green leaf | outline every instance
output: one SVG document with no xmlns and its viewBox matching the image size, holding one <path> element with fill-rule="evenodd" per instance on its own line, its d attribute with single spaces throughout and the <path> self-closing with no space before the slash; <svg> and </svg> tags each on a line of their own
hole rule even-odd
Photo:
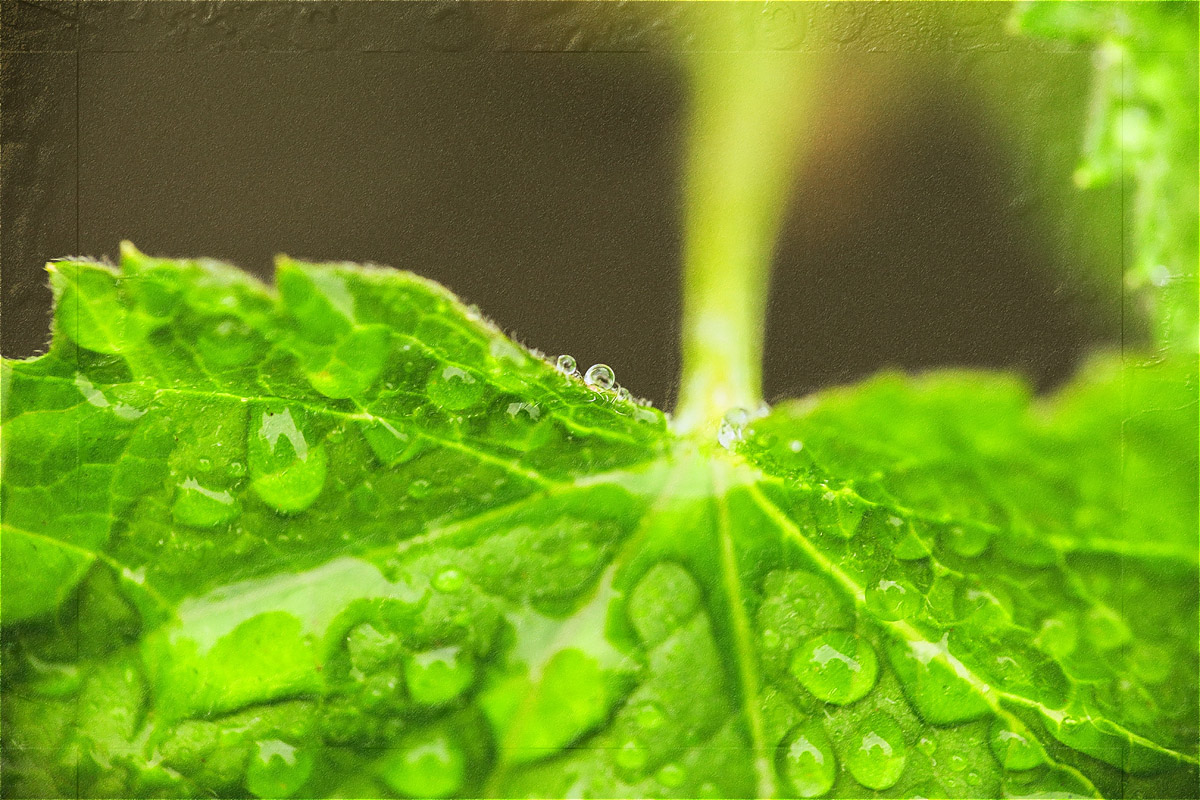
<svg viewBox="0 0 1200 800">
<path fill-rule="evenodd" d="M 275 292 L 216 262 L 153 260 L 127 247 L 120 270 L 84 261 L 51 265 L 57 301 L 53 344 L 43 357 L 4 364 L 3 589 L 4 796 L 888 796 L 1193 796 L 1197 786 L 1197 364 L 1100 359 L 1058 397 L 1037 400 L 1015 379 L 978 373 L 891 375 L 752 415 L 731 414 L 719 443 L 673 434 L 663 413 L 559 372 L 429 281 L 389 269 L 279 261 Z"/>
</svg>

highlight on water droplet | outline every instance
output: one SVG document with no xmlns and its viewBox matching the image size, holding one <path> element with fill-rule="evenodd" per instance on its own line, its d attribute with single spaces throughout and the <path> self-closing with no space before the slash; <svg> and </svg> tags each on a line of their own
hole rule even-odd
<svg viewBox="0 0 1200 800">
<path fill-rule="evenodd" d="M 887 790 L 898 781 L 904 770 L 907 756 L 907 747 L 902 729 L 892 717 L 882 712 L 876 712 L 856 727 L 854 736 L 846 750 L 846 765 L 852 776 L 865 787 L 876 790 Z"/>
<path fill-rule="evenodd" d="M 646 748 L 636 741 L 630 740 L 623 743 L 617 750 L 614 758 L 617 765 L 624 770 L 634 773 L 640 773 L 647 763 L 648 755 Z"/>
<path fill-rule="evenodd" d="M 568 354 L 559 355 L 556 362 L 556 369 L 564 375 L 568 376 L 575 375 L 577 368 L 577 363 L 575 358 Z"/>
<path fill-rule="evenodd" d="M 849 704 L 865 696 L 874 686 L 878 673 L 878 660 L 873 647 L 864 639 L 848 631 L 832 630 L 819 635 L 809 640 L 794 653 L 790 666 L 790 672 L 807 690 L 820 700 L 840 705 Z"/>
<path fill-rule="evenodd" d="M 612 389 L 616 384 L 615 374 L 610 366 L 601 363 L 592 365 L 587 371 L 584 376 L 585 383 L 594 389 L 607 391 Z"/>
<path fill-rule="evenodd" d="M 804 798 L 819 797 L 829 792 L 835 782 L 837 771 L 834 749 L 823 727 L 817 721 L 797 726 L 783 738 L 777 753 L 777 765 L 780 772 L 797 796 Z"/>
<path fill-rule="evenodd" d="M 466 758 L 461 748 L 446 731 L 437 729 L 419 731 L 405 739 L 398 751 L 384 758 L 377 769 L 377 773 L 390 788 L 401 794 L 413 797 L 441 798 L 455 794 L 462 785 L 466 769 Z"/>
<path fill-rule="evenodd" d="M 444 704 L 458 697 L 473 684 L 475 676 L 474 660 L 459 647 L 451 646 L 415 654 L 405 662 L 405 679 L 409 694 L 415 703 L 428 706 Z"/>
<path fill-rule="evenodd" d="M 292 796 L 305 784 L 312 772 L 314 761 L 312 753 L 306 748 L 297 747 L 278 739 L 256 741 L 246 768 L 245 786 L 250 793 L 261 798 L 278 798 Z"/>
<path fill-rule="evenodd" d="M 908 618 L 915 614 L 920 606 L 920 597 L 914 587 L 905 581 L 881 579 L 866 590 L 866 603 L 869 610 L 881 619 L 892 621 Z"/>
<path fill-rule="evenodd" d="M 446 411 L 459 411 L 467 409 L 477 404 L 484 394 L 484 384 L 468 371 L 456 366 L 447 366 L 440 369 L 434 369 L 427 382 L 426 393 L 434 404 Z"/>
</svg>

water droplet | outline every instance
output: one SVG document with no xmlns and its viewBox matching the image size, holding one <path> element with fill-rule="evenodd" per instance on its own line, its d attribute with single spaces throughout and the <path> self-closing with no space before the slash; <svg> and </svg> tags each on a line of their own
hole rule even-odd
<svg viewBox="0 0 1200 800">
<path fill-rule="evenodd" d="M 846 631 L 835 630 L 826 632 L 806 642 L 794 655 L 789 668 L 793 676 L 816 697 L 824 701 L 842 705 L 852 703 L 867 694 L 875 684 L 878 672 L 878 662 L 873 647 L 864 639 Z"/>
<path fill-rule="evenodd" d="M 1168 267 L 1162 264 L 1158 264 L 1150 269 L 1148 275 L 1150 283 L 1157 288 L 1161 288 L 1167 285 L 1171 279 L 1171 273 Z"/>
<path fill-rule="evenodd" d="M 803 443 L 798 440 L 791 440 L 788 446 L 791 452 L 795 453 L 799 453 L 803 448 Z"/>
<path fill-rule="evenodd" d="M 590 542 L 581 540 L 573 543 L 568 552 L 568 559 L 573 566 L 581 567 L 590 565 L 596 562 L 600 554 L 596 547 Z"/>
<path fill-rule="evenodd" d="M 619 401 L 625 402 L 629 402 L 632 400 L 632 396 L 629 390 L 624 387 L 617 387 L 616 396 Z"/>
<path fill-rule="evenodd" d="M 314 502 L 323 489 L 326 473 L 326 454 L 323 446 L 310 447 L 290 408 L 286 407 L 277 412 L 263 411 L 257 429 L 248 439 L 250 472 L 253 478 L 251 486 L 261 499 L 277 511 L 288 514 L 302 511 Z M 303 421 L 303 411 L 296 415 Z"/>
<path fill-rule="evenodd" d="M 990 541 L 991 535 L 989 531 L 980 527 L 955 525 L 946 530 L 946 546 L 955 553 L 963 557 L 970 558 L 978 556 L 986 550 Z"/>
<path fill-rule="evenodd" d="M 239 461 L 234 461 L 229 463 L 227 470 L 230 475 L 234 477 L 241 477 L 245 475 L 246 471 L 245 464 Z"/>
<path fill-rule="evenodd" d="M 434 588 L 441 592 L 450 593 L 459 591 L 465 584 L 465 577 L 459 570 L 452 568 L 447 568 L 438 573 L 433 580 L 433 584 Z"/>
<path fill-rule="evenodd" d="M 866 602 L 868 609 L 878 617 L 885 620 L 899 620 L 913 616 L 920 607 L 920 598 L 915 588 L 906 582 L 881 579 L 866 591 Z"/>
<path fill-rule="evenodd" d="M 1135 645 L 1128 661 L 1135 675 L 1146 684 L 1155 685 L 1163 682 L 1170 676 L 1177 661 L 1168 649 L 1161 646 L 1141 643 Z"/>
<path fill-rule="evenodd" d="M 680 765 L 673 763 L 668 763 L 659 768 L 655 776 L 657 781 L 662 785 L 668 788 L 676 788 L 682 785 L 686 778 L 686 772 Z"/>
<path fill-rule="evenodd" d="M 1040 746 L 1034 741 L 1027 731 L 1018 732 L 1008 727 L 998 719 L 992 726 L 990 738 L 991 750 L 1004 770 L 1017 771 L 1032 769 L 1044 761 Z"/>
<path fill-rule="evenodd" d="M 179 484 L 172 508 L 173 517 L 180 523 L 194 527 L 209 528 L 228 522 L 238 517 L 241 512 L 240 502 L 227 490 L 215 490 L 204 487 L 195 478 L 189 478 Z"/>
<path fill-rule="evenodd" d="M 1114 649 L 1127 643 L 1133 636 L 1127 623 L 1113 610 L 1104 606 L 1095 606 L 1088 611 L 1084 620 L 1084 626 L 1089 638 L 1096 649 L 1102 651 Z"/>
<path fill-rule="evenodd" d="M 962 754 L 952 754 L 948 760 L 948 766 L 953 770 L 959 772 L 963 771 L 967 766 L 969 762 Z"/>
<path fill-rule="evenodd" d="M 888 789 L 898 781 L 904 769 L 907 753 L 903 732 L 894 719 L 886 714 L 877 711 L 857 726 L 855 739 L 846 757 L 846 765 L 851 774 L 860 784 L 871 789 L 882 790 Z"/>
<path fill-rule="evenodd" d="M 564 353 L 557 358 L 556 369 L 564 375 L 570 376 L 576 373 L 577 363 L 574 357 Z"/>
<path fill-rule="evenodd" d="M 23 685 L 40 697 L 62 699 L 76 694 L 82 686 L 83 680 L 79 669 L 76 665 L 55 663 L 42 660 L 31 654 L 26 654 L 26 660 L 32 674 L 30 681 Z"/>
<path fill-rule="evenodd" d="M 439 798 L 450 796 L 458 791 L 462 783 L 466 769 L 465 757 L 460 747 L 452 741 L 445 731 L 435 730 L 420 731 L 406 740 L 399 752 L 384 760 L 378 771 L 381 778 L 395 791 L 407 796 Z"/>
<path fill-rule="evenodd" d="M 635 741 L 631 740 L 626 742 L 617 749 L 615 756 L 615 762 L 622 769 L 630 772 L 639 773 L 645 766 L 648 759 L 648 754 L 645 748 Z"/>
<path fill-rule="evenodd" d="M 780 772 L 799 797 L 808 798 L 824 795 L 832 788 L 836 777 L 836 761 L 833 747 L 822 726 L 816 722 L 795 728 L 786 736 L 781 744 L 777 757 Z"/>
<path fill-rule="evenodd" d="M 907 796 L 908 800 L 941 800 L 950 796 L 949 794 L 941 785 L 934 781 L 928 781 L 918 785 L 911 790 Z"/>
<path fill-rule="evenodd" d="M 652 702 L 646 702 L 638 706 L 634 712 L 634 718 L 639 728 L 649 731 L 659 728 L 667 721 L 662 707 L 656 703 Z"/>
<path fill-rule="evenodd" d="M 584 378 L 585 382 L 594 389 L 603 390 L 610 390 L 615 386 L 616 382 L 615 375 L 612 369 L 608 366 L 604 364 L 593 364 L 586 372 Z"/>
<path fill-rule="evenodd" d="M 245 781 L 246 788 L 255 796 L 265 798 L 289 797 L 303 786 L 311 774 L 314 761 L 312 754 L 307 748 L 296 747 L 278 739 L 257 741 L 247 766 Z"/>
<path fill-rule="evenodd" d="M 931 757 L 937 751 L 937 742 L 932 738 L 922 736 L 916 747 L 924 754 Z"/>
<path fill-rule="evenodd" d="M 432 402 L 446 411 L 461 411 L 476 405 L 484 394 L 484 384 L 476 379 L 472 374 L 456 366 L 447 366 L 441 369 L 435 369 L 431 374 L 426 386 L 426 392 Z"/>
<path fill-rule="evenodd" d="M 973 770 L 967 773 L 966 780 L 969 785 L 976 786 L 980 784 L 982 780 L 980 774 L 976 771 Z"/>
<path fill-rule="evenodd" d="M 473 660 L 460 647 L 452 646 L 420 653 L 408 659 L 405 665 L 405 678 L 410 697 L 417 703 L 423 705 L 441 705 L 456 698 L 473 684 L 475 676 L 475 666 Z"/>
<path fill-rule="evenodd" d="M 745 427 L 749 420 L 749 413 L 745 408 L 735 407 L 726 412 L 719 425 L 717 435 L 718 442 L 724 449 L 731 449 L 737 444 L 744 440 Z"/>
<path fill-rule="evenodd" d="M 1077 645 L 1077 633 L 1074 621 L 1051 617 L 1044 620 L 1040 629 L 1034 640 L 1035 645 L 1050 655 L 1060 659 L 1068 657 L 1075 649 Z"/>
<path fill-rule="evenodd" d="M 772 629 L 765 629 L 760 636 L 760 640 L 764 648 L 768 650 L 773 650 L 778 648 L 782 642 L 782 638 L 776 630 Z"/>
<path fill-rule="evenodd" d="M 202 457 L 196 461 L 196 469 L 201 472 L 209 472 L 212 467 L 212 463 L 210 459 L 206 457 Z"/>
<path fill-rule="evenodd" d="M 424 498 L 430 493 L 432 486 L 431 481 L 424 479 L 415 479 L 409 483 L 406 489 L 407 496 L 417 499 Z"/>
</svg>

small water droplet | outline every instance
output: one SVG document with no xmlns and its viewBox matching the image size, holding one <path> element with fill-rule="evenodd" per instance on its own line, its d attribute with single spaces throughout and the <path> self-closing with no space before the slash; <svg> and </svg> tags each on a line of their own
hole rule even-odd
<svg viewBox="0 0 1200 800">
<path fill-rule="evenodd" d="M 1100 651 L 1112 650 L 1125 644 L 1132 638 L 1132 633 L 1128 625 L 1120 615 L 1110 608 L 1103 606 L 1095 606 L 1088 611 L 1084 619 L 1084 627 L 1090 640 L 1095 648 Z"/>
<path fill-rule="evenodd" d="M 791 440 L 788 446 L 792 453 L 799 453 L 803 448 L 803 443 L 798 440 Z"/>
<path fill-rule="evenodd" d="M 466 760 L 461 747 L 451 740 L 446 732 L 434 729 L 419 731 L 405 740 L 402 749 L 391 757 L 385 759 L 378 769 L 380 777 L 396 792 L 407 796 L 439 798 L 450 796 L 459 790 L 466 772 Z"/>
<path fill-rule="evenodd" d="M 188 478 L 179 484 L 172 508 L 172 514 L 175 520 L 182 524 L 194 527 L 209 528 L 229 522 L 241 514 L 241 505 L 229 490 L 213 490 L 202 485 L 194 478 Z"/>
<path fill-rule="evenodd" d="M 795 728 L 784 738 L 778 754 L 779 770 L 799 797 L 808 798 L 824 795 L 832 788 L 836 778 L 836 761 L 833 747 L 822 726 L 816 722 Z"/>
<path fill-rule="evenodd" d="M 878 661 L 873 647 L 864 639 L 846 631 L 835 630 L 824 633 L 809 640 L 794 654 L 790 667 L 791 674 L 807 689 L 820 700 L 841 705 L 849 704 L 866 695 L 874 685 L 878 674 Z"/>
<path fill-rule="evenodd" d="M 202 457 L 196 461 L 196 469 L 201 472 L 209 472 L 212 467 L 212 463 L 210 459 L 206 457 Z"/>
<path fill-rule="evenodd" d="M 1076 648 L 1078 639 L 1075 621 L 1051 617 L 1044 620 L 1034 640 L 1034 644 L 1050 655 L 1060 659 L 1068 657 Z"/>
<path fill-rule="evenodd" d="M 239 461 L 234 461 L 229 463 L 227 469 L 229 474 L 234 477 L 241 477 L 245 475 L 246 471 L 245 464 Z"/>
<path fill-rule="evenodd" d="M 608 366 L 604 364 L 593 364 L 586 372 L 584 378 L 585 382 L 594 389 L 603 390 L 610 390 L 615 386 L 616 382 L 615 375 L 612 369 Z"/>
<path fill-rule="evenodd" d="M 1004 770 L 1019 771 L 1031 769 L 1042 763 L 1043 759 L 1041 748 L 1027 731 L 1019 732 L 1008 727 L 998 719 L 992 726 L 990 738 L 991 750 Z"/>
<path fill-rule="evenodd" d="M 922 736 L 917 745 L 918 749 L 927 756 L 931 756 L 937 751 L 937 742 L 932 738 Z"/>
<path fill-rule="evenodd" d="M 255 796 L 265 798 L 289 797 L 302 787 L 311 774 L 314 762 L 312 753 L 306 748 L 297 747 L 277 739 L 257 741 L 246 769 L 245 786 Z"/>
<path fill-rule="evenodd" d="M 632 400 L 632 396 L 629 390 L 624 387 L 617 387 L 616 396 L 619 401 L 625 402 L 629 402 Z"/>
<path fill-rule="evenodd" d="M 686 772 L 680 765 L 673 763 L 668 763 L 659 768 L 655 776 L 657 781 L 662 785 L 668 788 L 676 788 L 682 785 L 686 778 Z"/>
<path fill-rule="evenodd" d="M 419 499 L 425 497 L 430 493 L 432 486 L 431 481 L 424 479 L 415 479 L 408 484 L 406 492 L 409 496 L 415 499 Z"/>
<path fill-rule="evenodd" d="M 473 660 L 459 647 L 451 646 L 416 654 L 405 662 L 405 678 L 410 697 L 417 703 L 423 705 L 442 705 L 456 698 L 472 685 L 475 677 L 475 666 Z"/>
<path fill-rule="evenodd" d="M 744 440 L 745 427 L 749 420 L 749 412 L 743 408 L 737 407 L 729 410 L 723 417 L 718 427 L 717 438 L 720 445 L 727 450 Z"/>
<path fill-rule="evenodd" d="M 962 754 L 952 754 L 948 760 L 948 765 L 952 770 L 961 772 L 966 768 L 969 762 Z"/>
<path fill-rule="evenodd" d="M 879 618 L 890 621 L 908 618 L 916 613 L 920 605 L 920 598 L 914 587 L 904 581 L 882 579 L 866 590 L 866 606 Z"/>
<path fill-rule="evenodd" d="M 862 785 L 874 790 L 885 790 L 894 785 L 903 773 L 907 755 L 907 748 L 902 730 L 893 718 L 881 712 L 875 712 L 857 727 L 854 742 L 846 757 L 846 766 L 854 778 Z"/>
<path fill-rule="evenodd" d="M 991 535 L 989 531 L 983 528 L 974 526 L 952 526 L 947 530 L 946 539 L 946 544 L 949 549 L 961 556 L 967 558 L 973 558 L 983 553 L 987 548 L 990 542 Z"/>
<path fill-rule="evenodd" d="M 645 748 L 635 741 L 631 740 L 626 742 L 617 749 L 615 756 L 615 762 L 622 769 L 636 773 L 641 771 L 646 765 L 648 758 L 648 754 Z"/>
<path fill-rule="evenodd" d="M 569 376 L 575 374 L 577 369 L 577 363 L 574 357 L 568 354 L 558 356 L 556 364 L 556 369 L 564 375 Z"/>
<path fill-rule="evenodd" d="M 760 639 L 762 644 L 765 649 L 772 650 L 776 649 L 782 644 L 782 638 L 776 630 L 772 629 L 765 629 L 762 633 Z"/>
<path fill-rule="evenodd" d="M 458 591 L 465 585 L 465 577 L 459 570 L 452 568 L 447 568 L 438 573 L 433 580 L 433 584 L 434 588 L 441 592 L 450 593 Z"/>
<path fill-rule="evenodd" d="M 652 702 L 641 703 L 635 710 L 634 718 L 638 727 L 644 730 L 653 730 L 659 728 L 667 721 L 662 707 L 656 703 Z"/>
<path fill-rule="evenodd" d="M 434 369 L 426 385 L 426 392 L 432 402 L 442 409 L 449 411 L 460 411 L 476 405 L 484 394 L 484 384 L 476 379 L 472 374 L 456 366 L 447 366 L 441 369 Z"/>
</svg>

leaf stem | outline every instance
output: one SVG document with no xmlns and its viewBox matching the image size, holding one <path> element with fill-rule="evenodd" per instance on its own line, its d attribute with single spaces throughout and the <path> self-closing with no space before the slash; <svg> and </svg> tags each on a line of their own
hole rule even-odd
<svg viewBox="0 0 1200 800">
<path fill-rule="evenodd" d="M 731 407 L 755 408 L 762 400 L 762 359 L 767 291 L 774 244 L 801 147 L 797 134 L 810 100 L 816 55 L 810 53 L 743 51 L 709 49 L 691 54 L 688 64 L 691 87 L 691 103 L 686 162 L 681 395 L 675 413 L 675 430 L 684 433 L 710 429 Z M 713 44 L 727 44 L 732 36 L 711 29 Z"/>
</svg>

